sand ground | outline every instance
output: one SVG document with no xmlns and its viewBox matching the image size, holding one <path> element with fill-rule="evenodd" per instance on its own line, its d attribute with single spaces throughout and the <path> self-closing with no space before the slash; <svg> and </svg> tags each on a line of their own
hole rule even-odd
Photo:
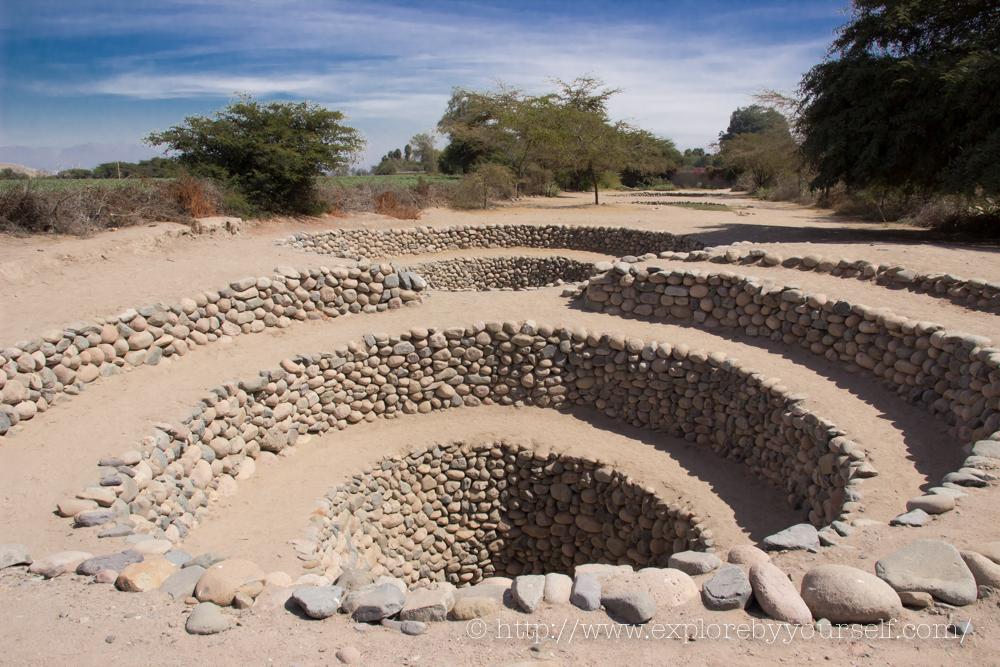
<svg viewBox="0 0 1000 667">
<path fill-rule="evenodd" d="M 251 376 L 293 354 L 328 350 L 371 331 L 402 332 L 413 326 L 453 326 L 482 320 L 531 319 L 722 351 L 768 374 L 805 397 L 810 408 L 838 424 L 867 449 L 880 476 L 866 482 L 866 514 L 882 522 L 901 512 L 904 502 L 961 462 L 962 454 L 946 427 L 869 379 L 855 376 L 803 351 L 710 330 L 614 317 L 574 309 L 559 287 L 519 292 L 432 292 L 420 307 L 304 323 L 203 348 L 183 358 L 96 382 L 79 396 L 56 405 L 0 441 L 0 542 L 25 542 L 37 556 L 71 547 L 102 553 L 116 548 L 52 515 L 54 502 L 92 483 L 97 459 L 126 449 L 159 421 L 175 421 L 210 388 L 226 380 Z M 985 664 L 1000 645 L 995 636 L 1000 614 L 993 599 L 953 613 L 974 620 L 978 631 L 967 639 L 930 641 L 801 639 L 787 644 L 761 641 L 591 640 L 472 639 L 455 624 L 436 625 L 423 637 L 409 638 L 379 627 L 362 633 L 342 618 L 310 624 L 280 609 L 240 612 L 240 627 L 212 638 L 190 637 L 183 631 L 183 604 L 164 602 L 157 594 L 124 594 L 68 576 L 44 584 L 15 570 L 0 571 L 0 664 L 102 664 L 134 661 L 181 665 L 206 659 L 223 663 L 330 664 L 337 648 L 350 643 L 362 650 L 366 664 L 497 664 L 548 659 L 560 664 L 605 664 L 612 660 L 646 664 L 685 659 L 700 664 L 833 661 L 837 664 L 937 664 L 967 656 Z M 194 554 L 209 549 L 253 559 L 267 569 L 299 574 L 298 561 L 288 541 L 302 535 L 310 509 L 327 489 L 386 455 L 438 441 L 512 437 L 611 462 L 664 495 L 690 503 L 712 521 L 721 548 L 759 538 L 796 520 L 777 492 L 684 442 L 607 423 L 585 414 L 546 410 L 485 407 L 377 421 L 311 439 L 240 485 L 240 493 L 218 504 L 182 545 Z M 86 238 L 0 237 L 0 340 L 6 345 L 72 322 L 221 287 L 242 276 L 267 274 L 274 266 L 316 267 L 343 261 L 275 245 L 275 241 L 301 230 L 317 231 L 335 226 L 406 227 L 415 223 L 359 214 L 348 218 L 274 221 L 251 226 L 240 236 L 192 237 L 179 225 L 160 223 Z M 742 241 L 792 252 L 902 264 L 915 269 L 1000 280 L 1000 248 L 939 243 L 914 228 L 843 220 L 826 211 L 746 200 L 725 193 L 707 200 L 750 206 L 740 214 L 634 203 L 631 196 L 605 196 L 602 207 L 588 205 L 588 194 L 529 200 L 483 213 L 430 209 L 416 225 L 515 223 L 630 226 L 691 234 L 713 246 Z M 913 538 L 942 535 L 960 547 L 999 537 L 996 489 L 972 491 L 957 510 L 916 531 L 878 526 L 855 533 L 840 547 L 817 554 L 786 554 L 775 559 L 796 578 L 816 562 L 853 562 L 870 571 L 874 559 Z M 1000 319 L 927 296 L 790 269 L 684 263 L 677 266 L 752 275 L 855 301 L 997 339 Z M 398 258 L 404 264 L 475 254 L 560 254 L 588 260 L 607 259 L 598 253 L 506 249 L 502 251 L 462 251 Z M 665 623 L 705 616 L 719 622 L 747 621 L 743 613 L 711 614 L 695 603 L 656 618 Z M 558 625 L 582 616 L 550 607 L 531 620 Z M 907 621 L 944 623 L 948 618 L 907 611 Z M 513 623 L 526 617 L 507 610 L 500 619 Z M 605 622 L 604 614 L 592 614 L 585 621 Z"/>
</svg>

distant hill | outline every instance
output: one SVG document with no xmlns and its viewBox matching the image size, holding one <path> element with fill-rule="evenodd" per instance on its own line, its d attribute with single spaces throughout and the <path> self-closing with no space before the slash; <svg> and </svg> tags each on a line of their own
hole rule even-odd
<svg viewBox="0 0 1000 667">
<path fill-rule="evenodd" d="M 8 168 L 16 172 L 22 173 L 32 177 L 41 176 L 46 175 L 47 172 L 37 169 L 14 163 L 8 163 L 0 162 L 0 170 L 6 169 Z"/>
</svg>

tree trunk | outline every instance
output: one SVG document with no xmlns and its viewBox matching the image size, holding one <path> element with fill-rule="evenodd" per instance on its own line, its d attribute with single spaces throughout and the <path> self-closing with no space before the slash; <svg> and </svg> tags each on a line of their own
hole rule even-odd
<svg viewBox="0 0 1000 667">
<path fill-rule="evenodd" d="M 599 205 L 598 184 L 598 178 L 594 169 L 591 166 L 590 173 L 593 185 L 594 193 L 594 201 L 595 205 Z"/>
</svg>

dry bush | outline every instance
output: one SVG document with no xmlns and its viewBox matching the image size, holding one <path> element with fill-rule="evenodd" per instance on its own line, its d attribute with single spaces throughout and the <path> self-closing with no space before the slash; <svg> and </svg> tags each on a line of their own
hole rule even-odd
<svg viewBox="0 0 1000 667">
<path fill-rule="evenodd" d="M 455 186 L 451 184 L 422 181 L 413 186 L 407 186 L 389 183 L 367 182 L 344 184 L 333 182 L 320 183 L 317 187 L 316 195 L 324 211 L 336 215 L 351 212 L 378 212 L 404 219 L 416 219 L 422 209 L 447 203 Z M 390 206 L 387 198 L 382 202 L 380 211 L 378 202 L 381 196 L 391 194 L 395 199 L 395 206 Z M 385 213 L 388 209 L 393 212 Z"/>
<path fill-rule="evenodd" d="M 374 201 L 374 209 L 376 213 L 400 219 L 419 219 L 421 212 L 420 208 L 414 205 L 406 205 L 401 203 L 396 193 L 392 191 L 384 191 L 375 196 Z"/>
<path fill-rule="evenodd" d="M 44 232 L 83 235 L 106 229 L 129 226 L 150 220 L 188 222 L 191 218 L 171 190 L 169 183 L 136 183 L 88 186 L 75 189 L 42 191 L 28 187 L 17 187 L 0 191 L 0 230 L 17 233 L 40 233 Z"/>
<path fill-rule="evenodd" d="M 191 216 L 197 218 L 213 216 L 219 212 L 221 196 L 212 183 L 195 178 L 189 175 L 184 175 L 169 184 L 169 188 L 181 208 Z"/>
</svg>

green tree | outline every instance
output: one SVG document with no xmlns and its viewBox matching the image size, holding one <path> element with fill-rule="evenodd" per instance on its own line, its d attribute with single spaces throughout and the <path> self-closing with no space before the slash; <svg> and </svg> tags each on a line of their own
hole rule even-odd
<svg viewBox="0 0 1000 667">
<path fill-rule="evenodd" d="M 797 164 L 797 146 L 786 128 L 775 127 L 763 132 L 743 133 L 734 136 L 728 140 L 720 154 L 723 166 L 736 174 L 747 174 L 750 178 L 750 187 L 755 192 L 773 186 L 782 174 L 794 172 Z"/>
<path fill-rule="evenodd" d="M 719 142 L 724 145 L 726 141 L 742 134 L 762 133 L 774 129 L 783 129 L 788 130 L 788 124 L 786 119 L 778 110 L 758 104 L 754 104 L 746 107 L 740 107 L 733 111 L 726 131 L 720 133 Z"/>
<path fill-rule="evenodd" d="M 438 168 L 438 155 L 439 151 L 435 148 L 435 139 L 433 135 L 425 132 L 414 135 L 411 139 L 408 148 L 412 145 L 412 156 L 414 160 L 420 164 L 425 173 L 436 173 Z"/>
<path fill-rule="evenodd" d="M 405 161 L 410 161 L 412 156 L 412 148 L 409 143 L 404 146 L 404 150 L 403 152 Z"/>
<path fill-rule="evenodd" d="M 841 182 L 852 188 L 887 187 L 909 191 L 969 194 L 1000 192 L 1000 6 L 993 0 L 854 0 L 851 20 L 843 27 L 826 60 L 808 71 L 801 83 L 802 100 L 798 128 L 804 136 L 803 152 L 816 171 L 813 187 L 827 188 Z"/>
<path fill-rule="evenodd" d="M 344 114 L 311 103 L 261 102 L 245 96 L 210 117 L 194 116 L 186 118 L 184 124 L 147 136 L 147 142 L 155 146 L 166 145 L 184 167 L 196 174 L 220 178 L 232 183 L 255 205 L 266 211 L 284 211 L 307 212 L 314 208 L 315 179 L 324 172 L 344 168 L 365 144 L 356 130 L 341 123 Z"/>
</svg>

